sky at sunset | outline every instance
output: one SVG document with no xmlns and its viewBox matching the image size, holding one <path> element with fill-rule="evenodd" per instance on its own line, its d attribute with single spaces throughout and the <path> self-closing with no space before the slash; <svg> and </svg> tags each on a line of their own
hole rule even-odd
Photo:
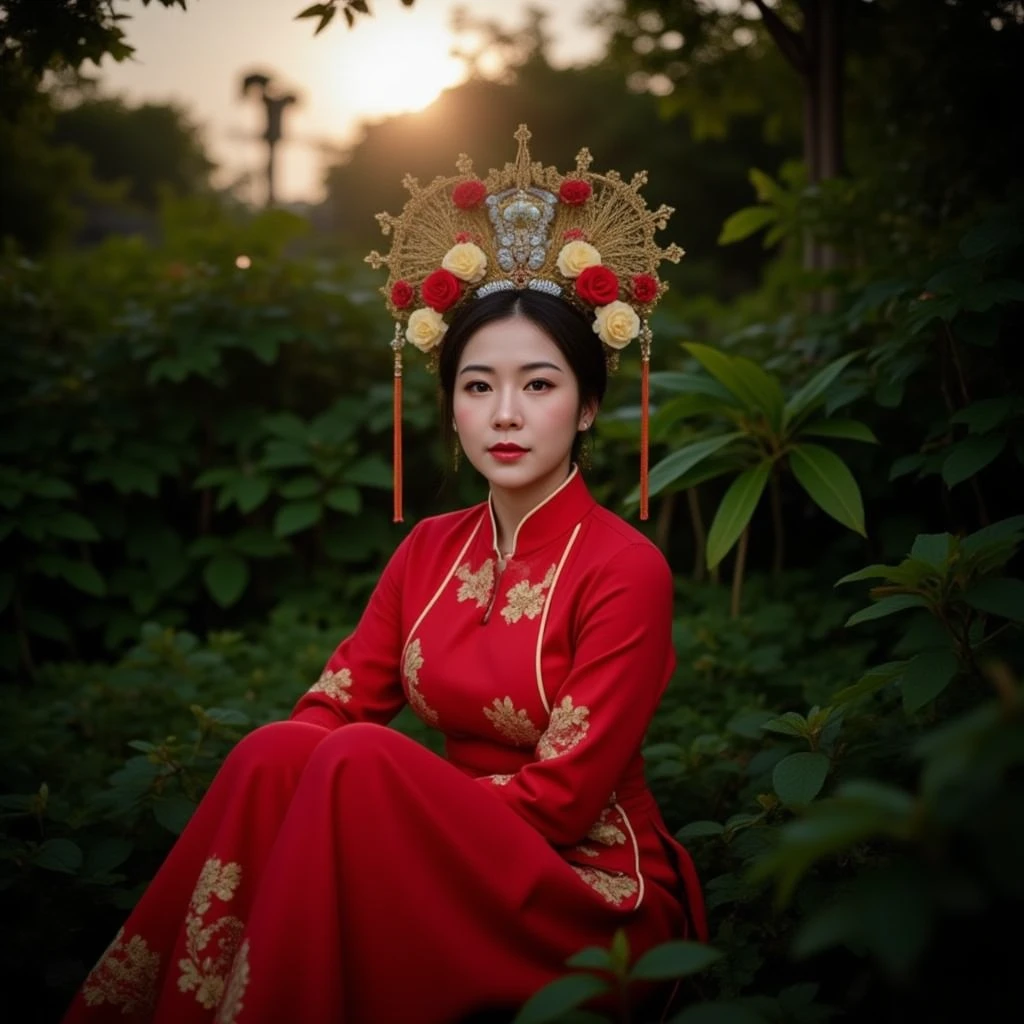
<svg viewBox="0 0 1024 1024">
<path fill-rule="evenodd" d="M 136 56 L 123 64 L 107 60 L 98 73 L 103 90 L 131 101 L 177 102 L 202 129 L 209 154 L 221 166 L 216 181 L 221 186 L 263 166 L 265 149 L 256 139 L 264 129 L 264 110 L 255 94 L 241 98 L 241 80 L 250 70 L 269 73 L 282 92 L 299 94 L 301 103 L 286 110 L 285 130 L 293 141 L 281 147 L 278 162 L 278 195 L 283 202 L 319 199 L 324 144 L 346 144 L 357 138 L 359 120 L 423 107 L 463 75 L 463 65 L 448 54 L 453 41 L 449 23 L 459 0 L 419 0 L 408 10 L 397 0 L 371 0 L 372 18 L 360 17 L 350 31 L 341 17 L 314 38 L 315 21 L 294 19 L 312 0 L 188 0 L 188 12 L 155 4 L 145 8 L 136 0 L 119 0 L 118 10 L 132 16 L 123 25 Z M 531 5 L 549 13 L 547 28 L 553 37 L 552 58 L 558 64 L 584 63 L 600 52 L 601 35 L 584 22 L 594 0 L 533 0 Z M 496 20 L 510 29 L 522 24 L 525 4 L 515 0 L 461 0 L 475 17 Z"/>
</svg>

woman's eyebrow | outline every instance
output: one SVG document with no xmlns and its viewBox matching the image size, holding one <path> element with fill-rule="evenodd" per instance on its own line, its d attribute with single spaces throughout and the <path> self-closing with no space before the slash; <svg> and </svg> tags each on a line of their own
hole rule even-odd
<svg viewBox="0 0 1024 1024">
<path fill-rule="evenodd" d="M 563 368 L 548 362 L 541 361 L 532 363 L 524 364 L 519 367 L 519 372 L 531 372 L 542 369 L 549 369 L 560 373 L 564 372 Z M 459 376 L 468 372 L 487 373 L 492 374 L 496 372 L 493 367 L 482 364 L 470 364 L 459 370 Z"/>
</svg>

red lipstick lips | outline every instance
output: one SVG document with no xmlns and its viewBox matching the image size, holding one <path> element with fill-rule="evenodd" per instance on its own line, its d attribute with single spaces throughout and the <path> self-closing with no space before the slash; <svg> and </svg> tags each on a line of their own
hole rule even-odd
<svg viewBox="0 0 1024 1024">
<path fill-rule="evenodd" d="M 527 453 L 527 449 L 513 443 L 502 442 L 492 446 L 488 449 L 493 458 L 499 461 L 506 462 L 514 462 Z"/>
</svg>

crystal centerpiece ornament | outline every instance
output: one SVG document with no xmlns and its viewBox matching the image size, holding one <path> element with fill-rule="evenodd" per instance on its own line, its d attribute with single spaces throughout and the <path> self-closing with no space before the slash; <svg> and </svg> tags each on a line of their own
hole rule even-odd
<svg viewBox="0 0 1024 1024">
<path fill-rule="evenodd" d="M 511 188 L 487 197 L 488 211 L 496 242 L 496 258 L 501 269 L 521 287 L 544 265 L 550 244 L 549 231 L 558 199 L 553 193 L 539 188 Z"/>
</svg>

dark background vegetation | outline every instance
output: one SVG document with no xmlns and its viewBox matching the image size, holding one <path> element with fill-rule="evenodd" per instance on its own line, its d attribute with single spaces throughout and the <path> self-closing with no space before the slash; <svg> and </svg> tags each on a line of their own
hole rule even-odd
<svg viewBox="0 0 1024 1024">
<path fill-rule="evenodd" d="M 690 0 L 630 0 L 600 15 L 612 30 L 608 55 L 590 68 L 552 68 L 540 17 L 485 37 L 505 58 L 502 76 L 472 78 L 423 112 L 378 123 L 327 176 L 327 200 L 313 210 L 255 209 L 210 185 L 211 164 L 189 111 L 110 98 L 80 75 L 105 53 L 126 57 L 132 22 L 112 22 L 102 0 L 0 2 L 0 294 L 3 430 L 0 440 L 0 880 L 4 986 L 31 1004 L 18 1020 L 54 1021 L 160 862 L 231 744 L 259 723 L 284 716 L 358 615 L 385 559 L 414 520 L 480 498 L 481 486 L 439 449 L 432 378 L 414 367 L 407 377 L 407 523 L 390 523 L 390 329 L 364 252 L 383 243 L 372 214 L 402 207 L 401 176 L 449 173 L 463 151 L 483 170 L 511 159 L 514 126 L 529 123 L 535 157 L 564 168 L 586 144 L 598 169 L 649 170 L 648 201 L 675 207 L 667 237 L 688 249 L 655 322 L 652 519 L 644 525 L 677 572 L 677 671 L 647 741 L 648 772 L 668 822 L 694 853 L 708 892 L 713 952 L 677 945 L 638 965 L 620 947 L 566 968 L 628 987 L 630 975 L 685 978 L 677 1019 L 687 1024 L 1000 1019 L 1013 1007 L 1024 884 L 1022 651 L 1024 204 L 1018 100 L 1024 7 L 1010 0 L 786 0 L 715 8 Z M 637 372 L 624 361 L 599 422 L 589 484 L 602 502 L 636 520 Z M 522 1020 L 572 1019 L 572 981 L 523 1009 Z M 362 5 L 336 0 L 311 15 L 347 14 L 324 31 L 358 31 Z M 395 724 L 437 750 L 438 736 L 404 713 Z"/>
</svg>

